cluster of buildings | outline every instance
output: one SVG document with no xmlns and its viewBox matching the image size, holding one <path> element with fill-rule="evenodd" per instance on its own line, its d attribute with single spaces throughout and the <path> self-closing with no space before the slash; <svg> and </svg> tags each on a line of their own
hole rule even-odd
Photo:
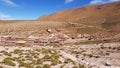
<svg viewBox="0 0 120 68">
<path fill-rule="evenodd" d="M 33 36 L 30 36 L 26 38 L 22 38 L 9 35 L 5 36 L 1 36 L 0 39 L 0 43 L 18 43 L 22 44 L 27 43 L 31 44 L 38 43 L 60 43 L 66 40 L 68 38 L 63 37 L 65 36 L 60 36 L 60 34 L 50 34 L 48 37 L 44 38 L 37 37 Z"/>
<path fill-rule="evenodd" d="M 73 39 L 71 38 L 67 35 L 60 33 L 52 33 L 49 35 L 44 37 L 40 37 L 30 36 L 26 38 L 17 37 L 9 35 L 5 36 L 1 36 L 0 39 L 0 43 L 13 43 L 24 44 L 28 43 L 29 44 L 36 44 L 49 43 L 70 43 L 73 42 L 71 43 L 82 41 L 95 40 L 95 38 L 91 37 L 89 37 L 91 36 L 87 34 L 81 35 L 83 34 L 78 35 L 77 38 Z"/>
<path fill-rule="evenodd" d="M 56 29 L 58 30 L 47 29 L 46 31 L 50 34 L 43 37 L 39 37 L 33 36 L 32 35 L 28 37 L 24 38 L 12 36 L 13 35 L 0 36 L 0 43 L 13 43 L 24 44 L 29 43 L 27 44 L 32 44 L 47 43 L 68 43 L 72 42 L 72 43 L 81 41 L 94 40 L 96 39 L 88 34 L 79 34 L 76 38 L 72 38 L 67 35 L 62 33 L 61 30 Z"/>
</svg>

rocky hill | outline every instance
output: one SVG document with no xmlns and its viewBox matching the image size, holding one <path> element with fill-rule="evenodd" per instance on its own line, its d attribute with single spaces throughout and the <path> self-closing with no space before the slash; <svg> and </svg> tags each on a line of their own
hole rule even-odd
<svg viewBox="0 0 120 68">
<path fill-rule="evenodd" d="M 99 28 L 99 27 L 105 29 L 107 29 L 109 31 L 120 32 L 120 18 L 119 20 L 120 16 L 120 2 L 112 2 L 114 3 L 109 3 L 105 4 L 97 5 L 84 6 L 79 8 L 75 8 L 68 10 L 59 11 L 49 15 L 42 16 L 39 18 L 38 19 L 38 20 L 43 21 L 61 21 L 70 22 L 74 22 L 78 24 L 82 24 L 86 25 L 95 26 Z"/>
</svg>

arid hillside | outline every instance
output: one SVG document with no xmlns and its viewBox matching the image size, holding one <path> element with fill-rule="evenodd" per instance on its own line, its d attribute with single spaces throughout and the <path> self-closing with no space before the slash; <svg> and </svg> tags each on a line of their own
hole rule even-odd
<svg viewBox="0 0 120 68">
<path fill-rule="evenodd" d="M 115 3 L 110 3 L 106 4 L 96 5 L 84 6 L 79 8 L 75 8 L 68 10 L 59 11 L 49 15 L 42 16 L 39 18 L 37 19 L 41 21 L 47 21 L 45 20 L 50 21 L 63 21 L 70 22 L 74 22 L 78 24 L 83 24 L 93 26 L 104 28 L 108 30 L 108 31 L 119 32 L 120 32 L 120 2 L 113 2 Z"/>
<path fill-rule="evenodd" d="M 36 20 L 16 20 L 0 21 L 0 35 L 12 35 L 24 37 L 32 35 L 37 36 L 47 36 L 50 34 L 46 32 L 46 29 L 52 29 L 53 31 L 56 30 L 60 30 L 61 32 L 62 33 L 68 35 L 72 37 L 75 37 L 79 35 L 80 34 L 88 34 L 92 36 L 100 37 L 104 38 L 105 37 L 116 36 L 114 37 L 119 38 L 120 36 L 120 2 L 113 2 L 115 3 L 111 3 L 99 5 L 83 6 L 85 7 L 76 8 L 68 10 L 65 10 L 54 13 L 50 15 L 47 15 L 43 16 Z"/>
<path fill-rule="evenodd" d="M 27 37 L 32 35 L 37 36 L 43 36 L 43 33 L 45 35 L 49 34 L 46 32 L 46 29 L 51 28 L 57 28 L 55 29 L 60 28 L 65 27 L 63 26 L 62 25 L 63 22 L 56 22 L 48 21 L 50 22 L 46 21 L 37 21 L 33 20 L 35 21 L 31 20 L 10 20 L 8 21 L 0 21 L 0 35 L 10 35 L 23 37 Z"/>
</svg>

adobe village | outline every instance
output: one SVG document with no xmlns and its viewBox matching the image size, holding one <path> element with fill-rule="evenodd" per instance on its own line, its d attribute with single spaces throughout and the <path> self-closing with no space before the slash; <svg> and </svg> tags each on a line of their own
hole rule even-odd
<svg viewBox="0 0 120 68">
<path fill-rule="evenodd" d="M 46 15 L 42 16 L 36 20 L 0 20 L 0 68 L 120 68 L 120 2 L 112 2 L 114 3 L 110 3 L 98 5 L 85 6 L 68 10 L 65 10 L 53 13 L 54 14 Z"/>
</svg>

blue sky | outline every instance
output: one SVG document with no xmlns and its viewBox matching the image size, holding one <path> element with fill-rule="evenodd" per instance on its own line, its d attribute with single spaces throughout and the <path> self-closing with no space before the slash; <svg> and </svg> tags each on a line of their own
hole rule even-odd
<svg viewBox="0 0 120 68">
<path fill-rule="evenodd" d="M 64 10 L 68 9 L 75 8 L 82 6 L 96 4 L 101 4 L 111 2 L 120 1 L 118 0 L 0 0 L 0 20 L 34 20 L 41 16 L 46 14 L 50 14 L 57 11 Z"/>
</svg>

